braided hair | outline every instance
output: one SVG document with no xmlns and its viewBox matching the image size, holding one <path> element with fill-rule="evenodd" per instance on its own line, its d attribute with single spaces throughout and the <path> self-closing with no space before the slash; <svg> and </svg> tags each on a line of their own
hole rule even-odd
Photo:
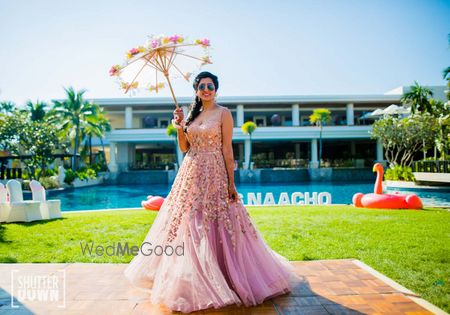
<svg viewBox="0 0 450 315">
<path fill-rule="evenodd" d="M 195 118 L 199 116 L 201 108 L 202 108 L 202 100 L 197 96 L 195 96 L 195 100 L 194 101 L 190 106 L 190 111 L 188 117 L 186 121 L 186 126 L 187 126 L 195 120 Z M 193 87 L 195 91 L 197 91 L 199 83 L 202 79 L 206 78 L 210 78 L 213 82 L 214 85 L 217 91 L 219 87 L 218 77 L 211 73 L 206 71 L 199 73 L 196 77 L 193 83 Z"/>
</svg>

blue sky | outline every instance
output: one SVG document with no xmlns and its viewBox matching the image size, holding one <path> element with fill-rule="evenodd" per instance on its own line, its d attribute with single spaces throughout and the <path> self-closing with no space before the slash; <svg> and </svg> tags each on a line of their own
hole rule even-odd
<svg viewBox="0 0 450 315">
<path fill-rule="evenodd" d="M 64 97 L 63 87 L 87 88 L 85 98 L 125 97 L 107 73 L 111 65 L 122 62 L 126 51 L 136 45 L 143 44 L 149 34 L 180 34 L 192 39 L 206 37 L 211 40 L 213 64 L 203 68 L 219 75 L 221 95 L 352 94 L 382 93 L 399 86 L 412 84 L 415 79 L 424 85 L 443 85 L 442 70 L 450 64 L 450 49 L 448 43 L 450 28 L 450 0 L 444 1 L 345 1 L 211 1 L 102 1 L 0 0 L 0 100 L 11 100 L 20 105 L 27 100 L 47 100 Z M 193 90 L 186 81 L 176 81 L 174 86 L 177 96 L 193 96 Z M 143 93 L 136 96 L 169 96 L 167 90 L 158 94 Z"/>
</svg>

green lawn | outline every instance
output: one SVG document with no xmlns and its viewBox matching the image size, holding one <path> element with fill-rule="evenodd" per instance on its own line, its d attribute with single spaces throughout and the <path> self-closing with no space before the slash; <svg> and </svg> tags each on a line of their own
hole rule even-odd
<svg viewBox="0 0 450 315">
<path fill-rule="evenodd" d="M 359 209 L 349 206 L 301 206 L 299 207 L 249 207 L 249 212 L 268 243 L 275 250 L 291 260 L 306 260 L 352 258 L 358 259 L 419 294 L 427 300 L 450 312 L 450 211 L 429 209 L 421 211 L 393 210 L 375 210 Z M 93 257 L 83 255 L 80 248 L 80 242 L 92 242 L 105 246 L 119 242 L 140 245 L 156 215 L 155 212 L 140 210 L 80 213 L 65 213 L 63 219 L 32 223 L 6 224 L 0 226 L 0 262 L 8 263 L 23 262 L 118 262 L 125 263 L 131 260 L 132 256 L 120 257 L 112 256 Z"/>
</svg>

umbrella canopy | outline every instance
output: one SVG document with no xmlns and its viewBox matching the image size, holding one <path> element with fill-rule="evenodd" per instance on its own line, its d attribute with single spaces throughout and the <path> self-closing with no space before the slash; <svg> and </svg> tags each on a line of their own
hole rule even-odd
<svg viewBox="0 0 450 315">
<path fill-rule="evenodd" d="M 391 104 L 391 105 L 384 109 L 377 109 L 372 112 L 367 113 L 364 115 L 360 117 L 363 119 L 374 119 L 385 116 L 386 115 L 406 115 L 410 114 L 410 108 L 407 108 L 393 104 Z"/>
<path fill-rule="evenodd" d="M 376 109 L 375 111 L 367 113 L 360 117 L 363 119 L 374 119 L 378 117 L 383 116 L 384 114 L 382 109 Z"/>
<path fill-rule="evenodd" d="M 389 115 L 394 115 L 409 114 L 410 112 L 410 108 L 404 108 L 404 107 L 393 104 L 383 110 L 384 114 Z"/>
<path fill-rule="evenodd" d="M 135 47 L 127 52 L 125 61 L 120 65 L 114 65 L 110 70 L 110 75 L 117 78 L 121 89 L 126 93 L 135 91 L 139 89 L 144 89 L 150 92 L 157 92 L 168 85 L 177 108 L 179 107 L 170 80 L 177 78 L 182 78 L 189 81 L 192 71 L 198 70 L 201 66 L 212 63 L 209 54 L 210 41 L 207 39 L 198 39 L 192 42 L 187 42 L 182 36 L 178 35 L 168 36 L 161 35 L 157 36 L 150 36 L 144 45 Z"/>
</svg>

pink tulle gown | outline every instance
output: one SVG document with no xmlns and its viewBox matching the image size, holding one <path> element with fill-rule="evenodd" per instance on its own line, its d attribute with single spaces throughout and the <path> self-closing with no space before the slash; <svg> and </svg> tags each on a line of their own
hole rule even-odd
<svg viewBox="0 0 450 315">
<path fill-rule="evenodd" d="M 259 304 L 269 298 L 291 291 L 289 279 L 293 274 L 293 270 L 287 259 L 270 249 L 258 231 L 241 201 L 235 202 L 228 198 L 228 179 L 222 151 L 221 114 L 227 109 L 220 106 L 206 122 L 199 122 L 199 117 L 188 126 L 187 136 L 191 147 L 185 157 L 170 191 L 144 241 L 150 243 L 143 246 L 144 250 L 134 257 L 124 272 L 129 281 L 137 286 L 151 289 L 151 304 L 164 304 L 172 310 L 188 312 L 209 308 L 218 308 L 232 304 L 249 306 Z M 157 250 L 156 246 L 161 246 L 167 251 L 161 255 L 161 247 Z M 148 254 L 147 249 L 154 249 L 157 253 Z"/>
</svg>

